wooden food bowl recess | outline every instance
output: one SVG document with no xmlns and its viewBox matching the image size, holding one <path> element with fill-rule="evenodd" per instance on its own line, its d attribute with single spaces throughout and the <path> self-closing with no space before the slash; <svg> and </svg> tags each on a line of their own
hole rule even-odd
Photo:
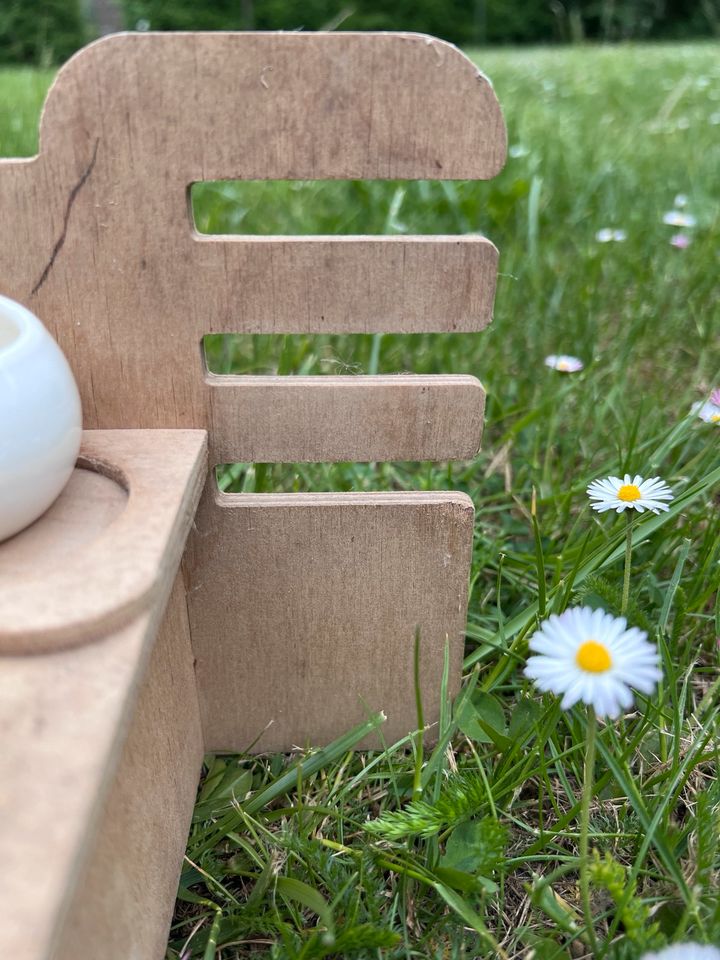
<svg viewBox="0 0 720 960">
<path fill-rule="evenodd" d="M 485 392 L 471 376 L 216 376 L 206 370 L 199 344 L 208 333 L 394 333 L 480 331 L 491 319 L 497 264 L 496 247 L 480 236 L 219 237 L 196 233 L 187 195 L 194 182 L 227 179 L 488 179 L 501 170 L 506 131 L 488 80 L 455 47 L 429 37 L 405 34 L 115 34 L 84 48 L 61 69 L 48 95 L 41 121 L 38 156 L 0 161 L 0 211 L 12 230 L 0 231 L 0 292 L 36 312 L 62 347 L 79 385 L 86 428 L 78 467 L 61 497 L 39 521 L 0 546 L 0 902 L 4 905 L 0 955 L 15 960 L 160 960 L 164 951 L 204 753 L 229 751 L 288 751 L 296 745 L 323 745 L 379 709 L 388 716 L 382 735 L 390 743 L 414 729 L 413 642 L 416 626 L 422 638 L 421 681 L 428 723 L 437 721 L 445 648 L 449 646 L 452 694 L 460 682 L 474 516 L 471 499 L 456 492 L 222 494 L 215 481 L 215 465 L 231 462 L 375 461 L 471 458 L 480 445 Z"/>
</svg>

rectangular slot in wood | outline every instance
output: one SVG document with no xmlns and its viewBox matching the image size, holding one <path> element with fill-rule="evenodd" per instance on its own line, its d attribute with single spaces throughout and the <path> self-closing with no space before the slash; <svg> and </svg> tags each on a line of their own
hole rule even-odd
<svg viewBox="0 0 720 960">
<path fill-rule="evenodd" d="M 484 185 L 476 181 L 412 180 L 302 180 L 240 179 L 194 182 L 188 189 L 188 206 L 190 222 L 198 233 L 208 235 L 274 236 L 325 235 L 461 234 L 471 229 L 466 223 L 481 224 L 486 211 Z"/>
</svg>

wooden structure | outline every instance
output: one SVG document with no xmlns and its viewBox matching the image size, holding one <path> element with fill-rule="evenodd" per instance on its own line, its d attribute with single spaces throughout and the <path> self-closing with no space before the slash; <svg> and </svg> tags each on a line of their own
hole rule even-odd
<svg viewBox="0 0 720 960">
<path fill-rule="evenodd" d="M 192 182 L 228 178 L 489 178 L 500 169 L 506 152 L 504 126 L 492 88 L 469 60 L 448 44 L 416 34 L 119 34 L 86 47 L 59 72 L 43 110 L 38 157 L 0 161 L 0 212 L 11 229 L 0 231 L 0 290 L 37 313 L 60 343 L 80 385 L 87 432 L 77 472 L 55 507 L 31 528 L 0 547 L 0 841 L 4 867 L 0 891 L 5 910 L 0 953 L 16 960 L 162 957 L 203 751 L 274 750 L 327 742 L 373 709 L 385 709 L 388 741 L 415 728 L 411 651 L 416 624 L 422 635 L 422 678 L 427 716 L 436 719 L 444 648 L 449 643 L 454 689 L 459 682 L 473 523 L 470 499 L 457 493 L 226 495 L 217 490 L 213 467 L 222 462 L 467 458 L 478 449 L 482 427 L 483 387 L 470 376 L 222 377 L 208 373 L 201 355 L 201 337 L 210 332 L 400 332 L 481 330 L 491 318 L 498 253 L 487 239 L 473 237 L 209 237 L 196 234 L 188 206 Z"/>
</svg>

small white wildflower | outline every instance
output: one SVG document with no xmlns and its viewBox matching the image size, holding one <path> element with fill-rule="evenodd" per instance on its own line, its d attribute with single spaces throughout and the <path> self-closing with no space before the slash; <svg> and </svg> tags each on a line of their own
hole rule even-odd
<svg viewBox="0 0 720 960">
<path fill-rule="evenodd" d="M 670 501 L 674 498 L 671 489 L 658 476 L 644 480 L 639 474 L 632 478 L 629 474 L 625 474 L 624 479 L 612 476 L 605 479 L 595 480 L 588 486 L 587 491 L 593 509 L 600 513 L 612 510 L 621 513 L 628 509 L 634 509 L 641 513 L 648 510 L 656 514 L 669 509 L 666 501 Z"/>
<path fill-rule="evenodd" d="M 720 406 L 710 400 L 703 403 L 697 403 L 693 405 L 692 410 L 702 420 L 707 423 L 711 423 L 720 425 Z"/>
<path fill-rule="evenodd" d="M 647 634 L 637 628 L 628 628 L 624 617 L 616 618 L 602 610 L 594 610 L 589 607 L 569 608 L 559 615 L 553 614 L 543 622 L 530 640 L 529 649 L 538 655 L 529 657 L 523 674 L 534 680 L 540 690 L 562 696 L 561 707 L 567 710 L 579 701 L 594 707 L 598 716 L 614 718 L 633 705 L 632 687 L 647 695 L 651 694 L 662 675 L 658 653 L 654 645 L 647 641 Z"/>
<path fill-rule="evenodd" d="M 686 207 L 688 202 L 688 196 L 682 193 L 676 195 L 674 202 L 674 207 L 678 209 L 682 209 Z"/>
<path fill-rule="evenodd" d="M 690 214 L 674 209 L 663 214 L 663 224 L 681 228 L 692 228 L 696 226 L 696 218 Z"/>
<path fill-rule="evenodd" d="M 677 233 L 672 236 L 669 242 L 674 248 L 684 250 L 691 244 L 692 240 L 688 234 L 682 233 Z"/>
<path fill-rule="evenodd" d="M 577 357 L 569 355 L 548 355 L 544 361 L 546 366 L 559 372 L 568 373 L 580 372 L 584 367 L 583 361 Z"/>
<path fill-rule="evenodd" d="M 603 228 L 595 234 L 596 241 L 600 243 L 617 242 L 622 242 L 627 239 L 627 235 L 626 231 L 622 229 Z"/>
</svg>

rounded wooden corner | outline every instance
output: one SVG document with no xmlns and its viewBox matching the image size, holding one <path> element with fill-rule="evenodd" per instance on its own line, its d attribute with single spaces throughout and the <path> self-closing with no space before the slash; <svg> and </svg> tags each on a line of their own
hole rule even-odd
<svg viewBox="0 0 720 960">
<path fill-rule="evenodd" d="M 66 124 L 75 108 L 79 110 L 75 123 L 84 126 L 90 139 L 105 134 L 104 113 L 121 115 L 126 100 L 152 118 L 157 114 L 157 90 L 167 90 L 169 113 L 178 115 L 170 150 L 186 152 L 197 135 L 203 115 L 202 104 L 191 119 L 180 106 L 200 93 L 205 97 L 223 94 L 223 109 L 233 112 L 241 101 L 236 80 L 240 69 L 251 94 L 254 113 L 268 113 L 280 130 L 300 104 L 307 106 L 311 140 L 340 134 L 336 101 L 323 99 L 329 77 L 338 76 L 339 96 L 348 102 L 342 116 L 354 144 L 343 161 L 334 163 L 329 155 L 317 167 L 318 178 L 384 178 L 491 179 L 501 170 L 506 158 L 507 134 L 501 109 L 490 80 L 455 45 L 425 34 L 394 32 L 127 32 L 100 37 L 74 54 L 59 71 L 45 99 L 40 121 L 39 154 L 56 149 L 55 141 L 66 136 Z M 311 155 L 289 167 L 281 162 L 275 171 L 257 167 L 261 160 L 267 164 L 267 150 L 248 160 L 248 169 L 233 170 L 225 166 L 235 151 L 214 149 L 209 118 L 207 168 L 193 172 L 214 179 L 248 176 L 310 179 L 315 168 Z M 411 162 L 399 154 L 395 134 L 403 141 L 414 136 L 423 148 Z M 376 104 L 367 116 L 367 70 L 376 69 Z M 119 72 L 129 80 L 117 102 L 109 102 L 102 90 L 117 87 Z M 158 64 L 152 91 L 142 78 L 146 63 Z M 287 89 L 289 58 L 296 65 L 292 90 Z M 216 65 L 198 73 L 197 67 L 209 59 Z M 376 143 L 368 157 L 368 136 Z"/>
<path fill-rule="evenodd" d="M 0 547 L 0 569 L 5 566 L 0 604 L 0 655 L 42 654 L 60 651 L 96 640 L 127 624 L 150 607 L 168 576 L 174 576 L 206 477 L 206 435 L 204 431 L 119 431 L 86 431 L 76 473 L 90 472 L 97 480 L 74 478 L 46 515 Z"/>
</svg>

